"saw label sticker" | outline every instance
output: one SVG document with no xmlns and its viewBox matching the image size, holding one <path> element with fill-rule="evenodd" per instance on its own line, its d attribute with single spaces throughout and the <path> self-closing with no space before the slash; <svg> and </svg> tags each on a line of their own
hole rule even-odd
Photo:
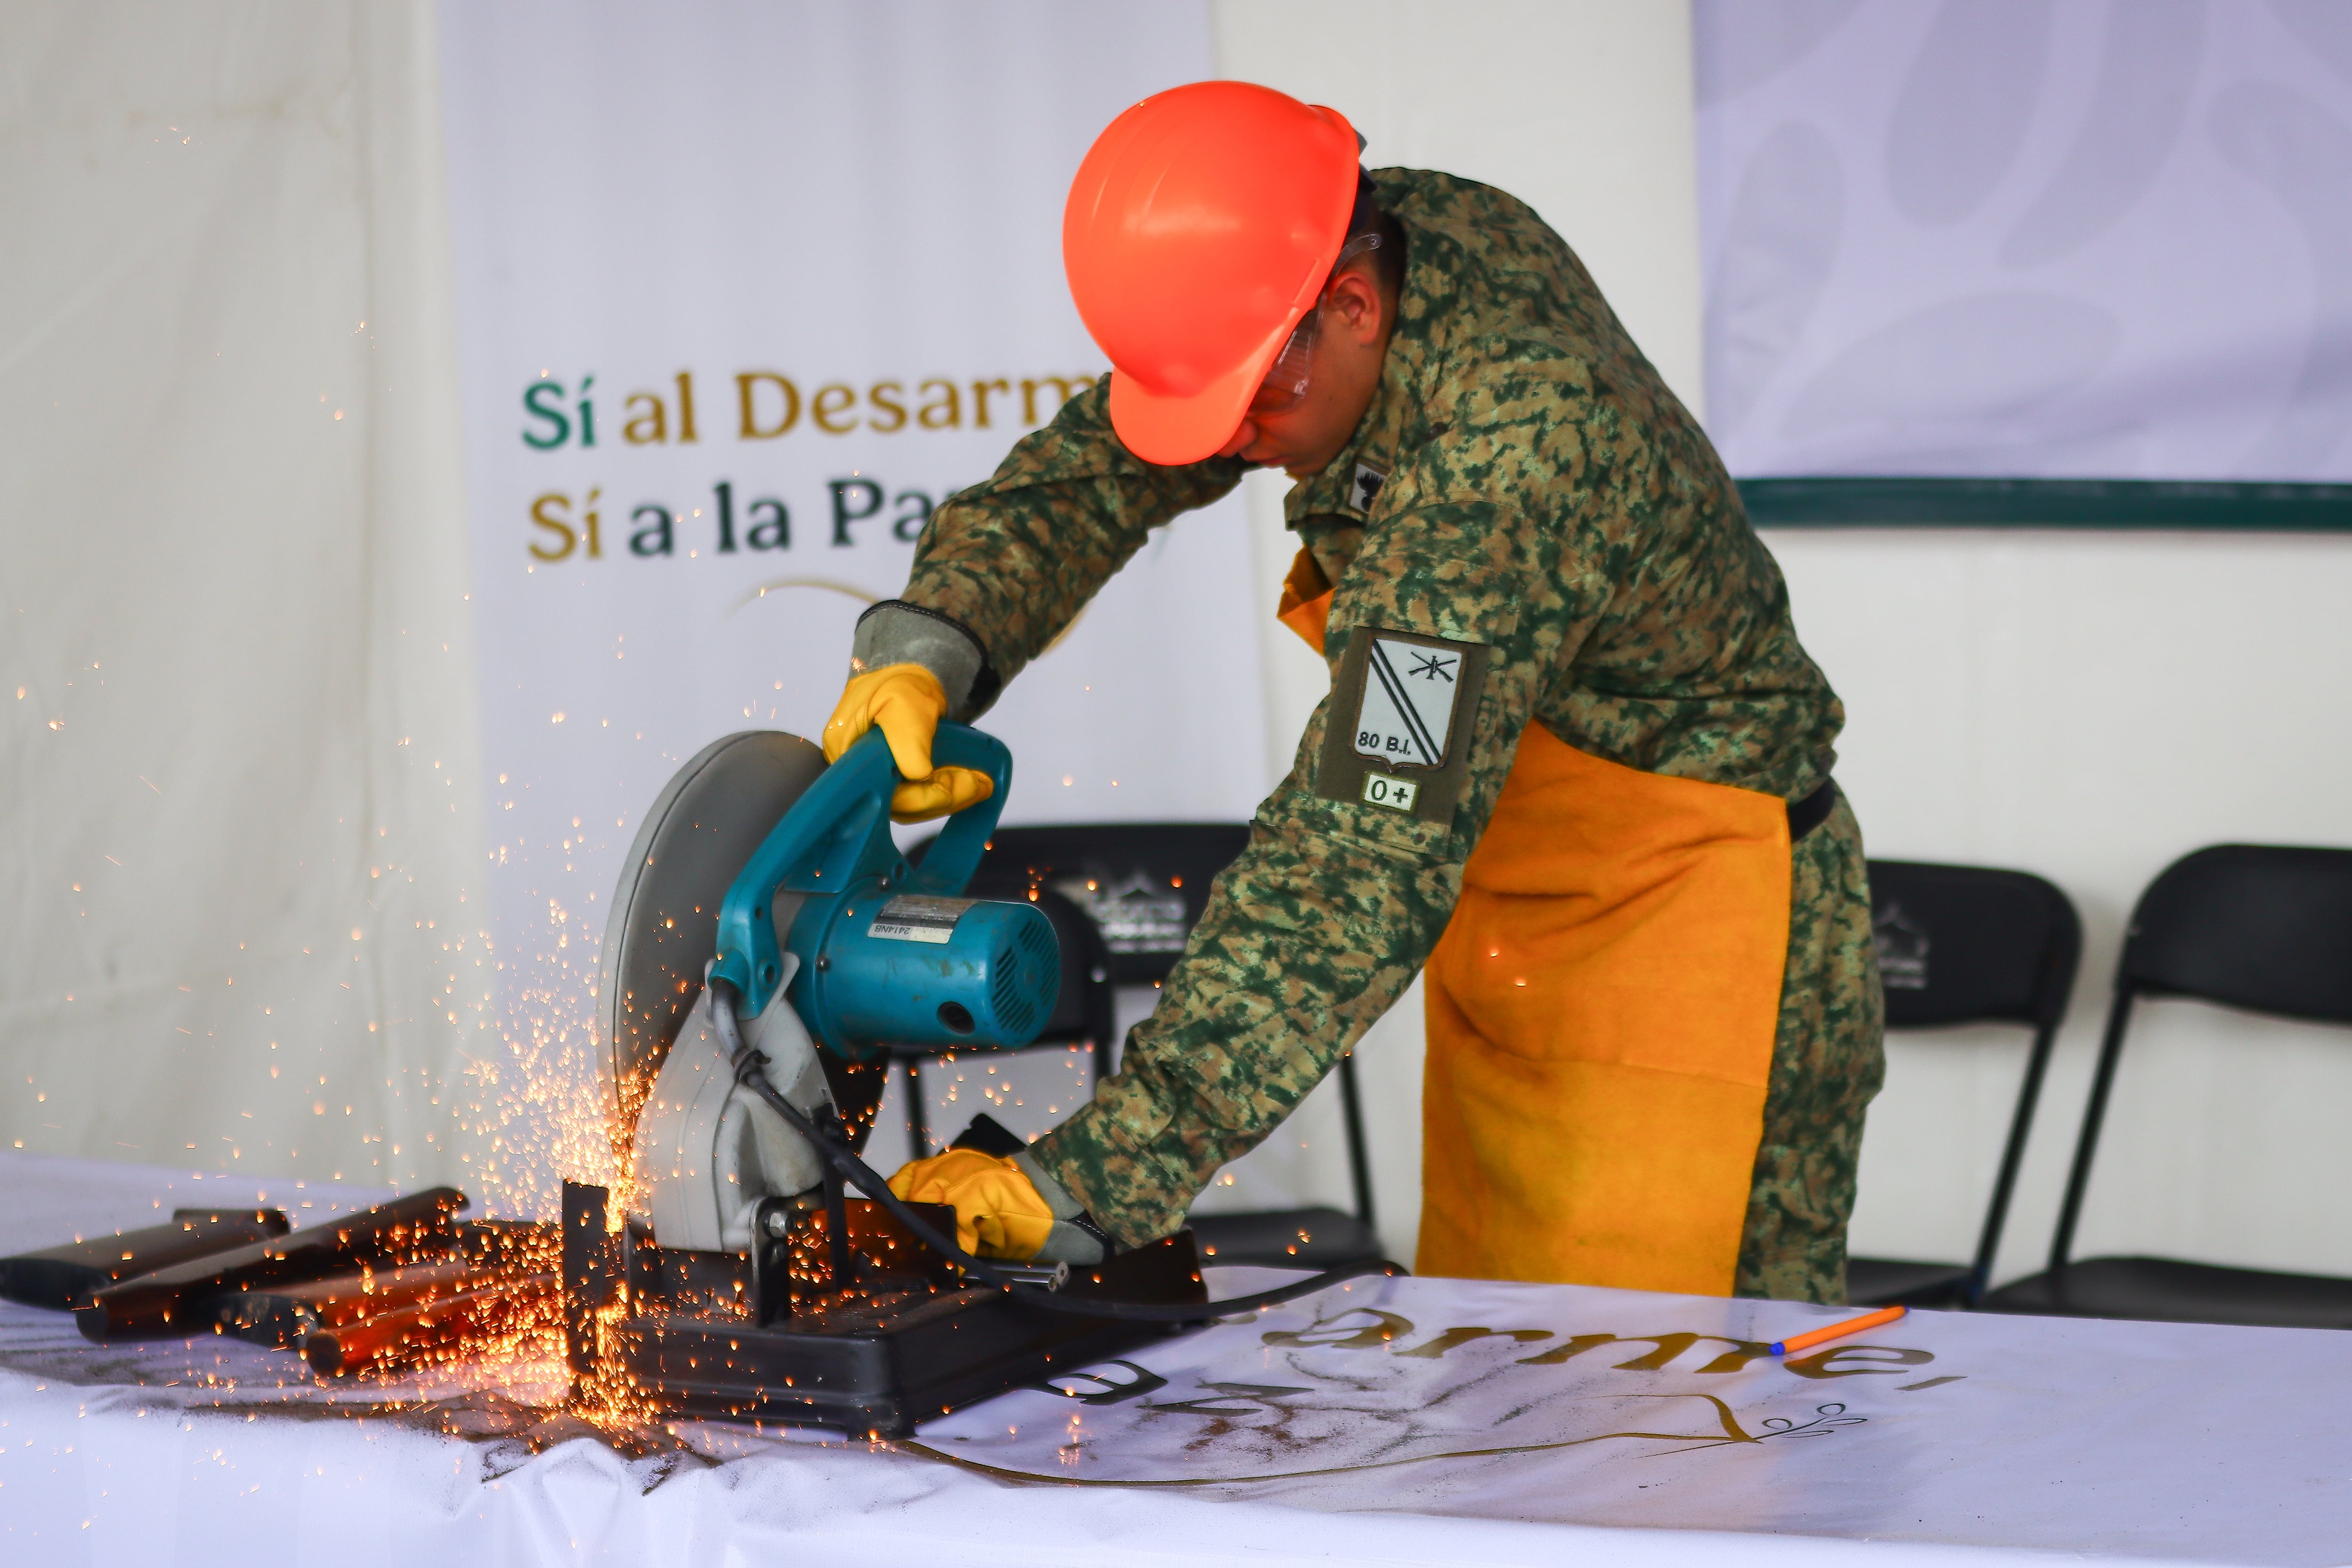
<svg viewBox="0 0 2352 1568">
<path fill-rule="evenodd" d="M 868 925 L 868 937 L 946 945 L 962 914 L 979 901 L 925 894 L 901 894 L 887 900 Z"/>
<path fill-rule="evenodd" d="M 1444 765 L 1461 688 L 1463 653 L 1377 635 L 1370 640 L 1353 744 L 1358 755 L 1394 763 L 1437 768 Z"/>
</svg>

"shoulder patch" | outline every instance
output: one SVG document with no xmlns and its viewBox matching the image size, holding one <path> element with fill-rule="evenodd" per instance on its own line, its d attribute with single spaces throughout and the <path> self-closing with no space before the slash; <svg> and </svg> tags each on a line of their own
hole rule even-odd
<svg viewBox="0 0 2352 1568">
<path fill-rule="evenodd" d="M 1358 754 L 1378 761 L 1429 768 L 1443 767 L 1454 726 L 1465 653 L 1459 650 L 1433 648 L 1375 632 L 1369 641 L 1366 661 L 1368 676 L 1360 694 L 1352 746 Z"/>
<path fill-rule="evenodd" d="M 1352 628 L 1330 700 L 1315 792 L 1327 799 L 1381 807 L 1440 825 L 1449 823 L 1465 777 L 1473 721 L 1490 648 L 1379 627 Z"/>
<path fill-rule="evenodd" d="M 1368 513 L 1385 482 L 1386 475 L 1361 462 L 1355 465 L 1349 493 L 1349 504 L 1354 510 Z"/>
</svg>

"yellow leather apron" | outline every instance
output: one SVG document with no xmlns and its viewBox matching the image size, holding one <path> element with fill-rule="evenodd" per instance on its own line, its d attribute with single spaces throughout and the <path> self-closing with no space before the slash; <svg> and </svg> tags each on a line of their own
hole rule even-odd
<svg viewBox="0 0 2352 1568">
<path fill-rule="evenodd" d="M 1788 941 L 1790 857 L 1786 805 L 1778 796 L 1647 773 L 1581 753 L 1530 722 L 1487 828 L 1465 866 L 1462 897 L 1425 970 L 1427 1053 L 1423 1096 L 1423 1203 L 1416 1271 L 1441 1276 L 1580 1283 L 1695 1294 L 1730 1294 L 1761 1131 Z M 1319 652 L 1332 596 L 1311 557 L 1302 550 L 1277 614 Z"/>
</svg>

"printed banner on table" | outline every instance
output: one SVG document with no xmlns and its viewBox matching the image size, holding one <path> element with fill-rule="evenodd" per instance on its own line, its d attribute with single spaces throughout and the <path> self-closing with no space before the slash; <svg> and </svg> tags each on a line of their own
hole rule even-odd
<svg viewBox="0 0 2352 1568">
<path fill-rule="evenodd" d="M 10 1561 L 163 1562 L 200 1531 L 263 1561 L 299 1560 L 324 1519 L 368 1521 L 334 1537 L 338 1563 L 562 1559 L 590 1521 L 613 1561 L 672 1561 L 683 1542 L 726 1542 L 743 1562 L 935 1562 L 955 1531 L 1001 1551 L 957 1552 L 959 1562 L 1429 1562 L 1806 1564 L 1874 1559 L 1949 1567 L 1952 1548 L 2302 1568 L 2344 1562 L 2352 1531 L 2342 1389 L 2352 1377 L 2352 1336 L 2337 1332 L 1930 1312 L 1774 1357 L 1770 1343 L 1855 1316 L 1855 1308 L 1422 1277 L 1361 1280 L 1088 1362 L 920 1425 L 912 1440 L 615 1412 L 600 1429 L 560 1410 L 569 1378 L 554 1342 L 356 1379 L 315 1377 L 300 1354 L 222 1335 L 92 1346 L 68 1313 L 0 1301 L 0 1529 L 37 1548 Z M 282 1204 L 310 1223 L 381 1195 L 194 1183 L 90 1162 L 37 1161 L 10 1171 L 25 1201 L 0 1217 L 0 1249 L 142 1223 L 174 1203 Z M 1289 1271 L 1210 1269 L 1211 1288 L 1225 1295 L 1298 1278 Z M 1618 1529 L 1620 1536 L 1538 1532 L 1543 1525 Z"/>
<path fill-rule="evenodd" d="M 1189 1496 L 1340 1513 L 1361 1511 L 1465 1519 L 1926 1542 L 2278 1564 L 2341 1562 L 2352 1511 L 2331 1500 L 2345 1424 L 2328 1378 L 2352 1356 L 2344 1336 L 2326 1333 L 1928 1312 L 1776 1357 L 1772 1343 L 1860 1316 L 1859 1308 L 1443 1279 L 1370 1279 L 1087 1365 L 929 1423 L 906 1448 L 1004 1482 Z M 1296 1275 L 1217 1270 L 1221 1289 L 1248 1289 Z M 1722 1541 L 1692 1562 L 1738 1558 Z"/>
<path fill-rule="evenodd" d="M 491 915 L 519 1042 L 541 1051 L 579 1043 L 604 911 L 641 814 L 681 762 L 724 733 L 763 727 L 815 736 L 840 692 L 857 614 L 903 586 L 919 528 L 946 495 L 988 476 L 1014 441 L 1107 367 L 1069 304 L 1059 256 L 1061 209 L 1073 172 L 1101 126 L 1140 96 L 1211 72 L 1202 5 L 445 5 L 441 20 L 491 837 Z M 1162 532 L 988 716 L 1016 758 L 1007 821 L 1245 820 L 1271 782 L 1262 730 L 1259 623 L 1238 497 Z"/>
</svg>

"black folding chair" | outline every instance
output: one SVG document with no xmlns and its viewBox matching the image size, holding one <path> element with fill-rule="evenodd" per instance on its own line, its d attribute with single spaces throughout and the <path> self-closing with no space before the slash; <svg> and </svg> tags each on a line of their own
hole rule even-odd
<svg viewBox="0 0 2352 1568">
<path fill-rule="evenodd" d="M 1984 1298 L 1985 1309 L 2012 1312 L 2275 1326 L 2352 1328 L 2352 1280 L 2216 1266 L 2154 1257 L 2069 1258 L 2129 1018 L 2140 998 L 2192 998 L 2263 1015 L 2352 1025 L 2352 850 L 2223 844 L 2197 851 L 2167 868 L 2147 889 L 2135 910 L 2116 977 L 2116 991 L 2046 1272 L 2011 1283 Z"/>
<path fill-rule="evenodd" d="M 1114 984 L 1100 936 L 1093 921 L 1076 904 L 1058 893 L 1041 888 L 1034 899 L 1055 930 L 1060 952 L 1060 984 L 1055 1009 L 1035 1040 L 1023 1051 L 1089 1047 L 1098 1077 L 1108 1072 L 1116 1032 Z M 941 1052 L 929 1050 L 894 1049 L 890 1054 L 905 1067 L 907 1122 L 910 1148 L 918 1158 L 933 1152 L 921 1080 L 922 1061 Z"/>
<path fill-rule="evenodd" d="M 2066 1011 L 2080 956 L 2080 922 L 2072 903 L 2057 886 L 2021 871 L 1874 860 L 1869 865 L 1874 926 L 1890 1029 L 1924 1029 L 1987 1022 L 2014 1022 L 2032 1029 L 2032 1039 L 2008 1137 L 1972 1265 L 1856 1257 L 1848 1259 L 1848 1297 L 1858 1305 L 1970 1305 L 1983 1296 L 1992 1268 L 2055 1035 Z"/>
<path fill-rule="evenodd" d="M 1247 844 L 1246 824 L 1177 824 L 1054 825 L 998 829 L 970 887 L 974 895 L 1010 898 L 1060 894 L 1085 914 L 1097 933 L 1111 986 L 1159 985 L 1171 970 L 1207 901 L 1213 880 Z M 1358 1080 L 1351 1057 L 1338 1066 L 1355 1212 L 1351 1215 L 1327 1207 L 1192 1217 L 1190 1222 L 1206 1255 L 1219 1262 L 1320 1268 L 1380 1256 Z M 1097 1049 L 1097 1072 L 1107 1076 L 1114 1065 L 1107 1036 Z"/>
</svg>

